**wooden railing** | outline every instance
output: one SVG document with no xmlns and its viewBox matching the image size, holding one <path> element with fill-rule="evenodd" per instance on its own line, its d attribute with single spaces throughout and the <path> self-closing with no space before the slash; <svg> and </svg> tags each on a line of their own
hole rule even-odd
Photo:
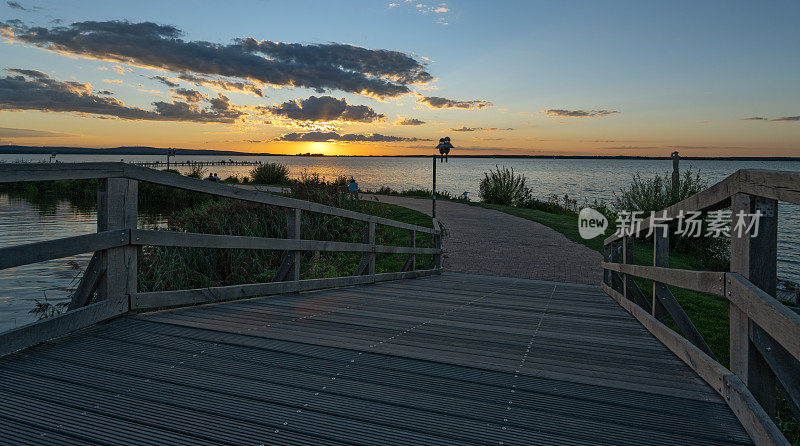
<svg viewBox="0 0 800 446">
<path fill-rule="evenodd" d="M 275 294 L 372 283 L 441 273 L 441 233 L 435 218 L 432 229 L 321 204 L 200 180 L 123 163 L 0 164 L 0 183 L 73 179 L 98 179 L 97 233 L 0 248 L 0 270 L 85 253 L 95 253 L 73 295 L 68 312 L 0 334 L 0 356 L 131 311 L 196 304 Z M 287 213 L 287 238 L 266 238 L 137 229 L 139 181 L 224 197 L 285 208 Z M 272 282 L 173 291 L 139 292 L 137 288 L 137 260 L 139 248 L 145 246 L 272 250 L 286 251 Z M 362 243 L 352 243 L 300 239 L 302 212 L 312 212 L 364 222 Z M 300 258 L 303 251 L 361 252 L 362 258 L 353 276 L 300 280 Z M 408 246 L 376 245 L 376 225 L 384 225 L 409 231 Z M 377 253 L 408 254 L 407 259 L 400 272 L 375 274 L 375 262 Z M 416 255 L 433 255 L 434 268 L 425 270 L 416 270 Z M 416 233 L 432 234 L 433 248 L 416 247 Z"/>
<path fill-rule="evenodd" d="M 654 253 L 652 266 L 633 265 L 633 243 L 636 236 L 648 232 L 652 220 L 644 219 L 639 230 L 615 234 L 605 240 L 603 289 L 696 372 L 724 398 L 757 444 L 789 444 L 771 419 L 775 416 L 778 388 L 794 411 L 800 406 L 800 316 L 775 299 L 777 280 L 777 229 L 779 200 L 800 205 L 800 173 L 752 170 L 740 170 L 717 184 L 656 214 L 673 222 L 682 213 L 732 208 L 730 272 L 693 271 L 669 268 L 669 232 L 665 225 L 653 224 Z M 719 364 L 710 348 L 667 286 L 720 296 L 728 299 L 730 331 L 730 371 Z M 758 233 L 733 230 L 740 213 L 745 216 L 760 213 Z M 633 278 L 652 280 L 652 292 L 649 298 L 638 287 Z M 668 314 L 683 333 L 682 337 L 664 325 Z M 744 223 L 749 223 L 752 217 L 745 217 Z"/>
</svg>

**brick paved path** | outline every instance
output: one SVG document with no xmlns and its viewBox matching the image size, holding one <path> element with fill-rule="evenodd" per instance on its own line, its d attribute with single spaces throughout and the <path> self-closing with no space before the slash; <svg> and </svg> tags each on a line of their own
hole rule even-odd
<svg viewBox="0 0 800 446">
<path fill-rule="evenodd" d="M 577 283 L 598 284 L 602 281 L 601 254 L 577 243 L 571 241 L 556 231 L 538 223 L 498 211 L 447 201 L 437 201 L 437 216 L 448 232 L 443 241 L 443 268 L 447 271 Z M 377 199 L 382 202 L 394 204 L 431 214 L 431 201 L 404 197 L 363 195 L 363 199 Z"/>
</svg>

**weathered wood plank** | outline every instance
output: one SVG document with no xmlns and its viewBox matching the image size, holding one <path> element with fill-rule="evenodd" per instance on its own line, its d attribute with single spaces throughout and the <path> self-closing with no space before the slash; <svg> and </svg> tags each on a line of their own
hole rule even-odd
<svg viewBox="0 0 800 446">
<path fill-rule="evenodd" d="M 796 359 L 782 346 L 757 325 L 754 325 L 750 335 L 751 341 L 772 370 L 781 386 L 782 391 L 789 402 L 797 417 L 799 415 L 798 408 L 800 408 L 800 362 Z"/>
<path fill-rule="evenodd" d="M 131 294 L 131 310 L 137 310 L 192 305 L 287 293 L 366 284 L 382 281 L 421 277 L 438 273 L 434 270 L 419 270 L 407 272 L 377 274 L 373 276 L 366 275 L 304 280 L 250 284 L 205 288 L 186 290 L 137 293 Z"/>
<path fill-rule="evenodd" d="M 414 248 L 402 246 L 376 245 L 361 243 L 271 238 L 207 234 L 149 230 L 141 230 L 137 229 L 132 231 L 131 241 L 132 245 L 143 245 L 227 249 L 256 249 L 298 251 L 310 251 L 365 252 L 401 254 L 433 254 L 439 251 L 434 248 Z"/>
<path fill-rule="evenodd" d="M 368 222 L 405 229 L 413 229 L 420 232 L 433 233 L 433 229 L 405 223 L 352 211 L 302 200 L 235 187 L 220 183 L 204 181 L 160 171 L 128 164 L 124 164 L 125 177 L 138 180 L 219 196 L 253 202 L 319 213 Z"/>
<path fill-rule="evenodd" d="M 112 230 L 98 233 L 63 238 L 54 240 L 0 248 L 0 270 L 13 267 L 55 259 L 122 246 L 128 244 L 130 239 L 130 230 Z"/>
<path fill-rule="evenodd" d="M 780 344 L 796 359 L 800 360 L 800 315 L 787 307 L 737 273 L 727 273 L 726 283 L 727 297 L 731 303 L 743 312 L 746 316 L 763 329 Z"/>
<path fill-rule="evenodd" d="M 670 350 L 696 372 L 718 393 L 722 396 L 753 440 L 759 445 L 785 445 L 789 444 L 772 420 L 758 403 L 748 389 L 737 376 L 643 310 L 606 285 L 600 284 L 604 291 L 608 294 L 632 315 Z"/>
<path fill-rule="evenodd" d="M 684 337 L 695 346 L 700 349 L 714 360 L 718 360 L 712 351 L 689 317 L 684 311 L 670 290 L 664 284 L 664 289 L 659 291 L 658 302 L 662 305 L 681 331 Z"/>
<path fill-rule="evenodd" d="M 732 208 L 733 220 L 731 228 L 730 271 L 739 274 L 751 284 L 770 296 L 775 296 L 777 283 L 777 222 L 778 214 L 777 201 L 753 196 L 737 192 L 732 199 Z M 731 370 L 742 379 L 770 416 L 774 416 L 776 409 L 776 379 L 766 362 L 750 340 L 753 318 L 737 313 L 746 310 L 731 299 L 732 304 L 729 309 L 730 323 L 730 358 Z M 738 223 L 738 214 L 742 213 L 744 222 L 751 220 L 748 216 L 760 210 L 770 208 L 772 212 L 766 211 L 760 216 L 757 236 L 735 229 L 734 223 Z M 728 282 L 729 288 L 736 288 L 738 284 Z M 728 290 L 729 299 L 732 290 Z"/>
<path fill-rule="evenodd" d="M 101 268 L 100 261 L 100 253 L 95 253 L 90 260 L 78 285 L 73 293 L 68 309 L 72 310 L 83 307 L 89 303 L 92 296 L 99 286 L 99 281 L 105 273 L 105 270 Z"/>
<path fill-rule="evenodd" d="M 602 262 L 601 267 L 617 272 L 630 274 L 635 276 L 660 282 L 670 285 L 695 291 L 724 296 L 724 289 L 725 273 L 721 272 L 697 271 L 668 268 L 637 265 L 627 265 L 623 264 Z"/>
<path fill-rule="evenodd" d="M 740 192 L 752 195 L 796 204 L 800 204 L 800 175 L 796 172 L 783 171 L 753 170 L 749 169 L 739 171 Z"/>
<path fill-rule="evenodd" d="M 731 373 L 724 376 L 724 392 L 723 396 L 730 407 L 756 445 L 790 446 L 790 444 L 769 416 L 759 404 L 747 387 L 738 376 Z"/>
<path fill-rule="evenodd" d="M 0 356 L 15 352 L 63 335 L 76 330 L 87 327 L 98 322 L 118 316 L 128 311 L 128 301 L 127 296 L 121 296 L 116 299 L 110 299 L 99 302 L 46 319 L 29 324 L 0 334 Z"/>
<path fill-rule="evenodd" d="M 0 164 L 0 183 L 42 181 L 62 180 L 67 179 L 93 179 L 122 177 L 124 173 L 124 163 L 109 163 L 101 162 L 99 163 L 78 163 L 20 164 L 4 163 Z"/>
<path fill-rule="evenodd" d="M 654 244 L 653 255 L 653 266 L 669 268 L 669 227 L 664 226 L 655 228 L 653 239 Z M 667 298 L 667 292 L 671 296 L 667 285 L 653 280 L 652 287 L 652 310 L 651 314 L 662 323 L 666 321 L 666 317 L 667 311 L 664 306 L 662 300 Z"/>
<path fill-rule="evenodd" d="M 136 228 L 138 213 L 138 181 L 122 178 L 101 179 L 98 183 L 98 201 L 97 224 L 98 232 L 112 230 L 131 230 Z M 136 292 L 137 286 L 137 268 L 138 256 L 137 247 L 130 245 L 105 250 L 100 253 L 100 266 L 105 272 L 100 281 L 97 291 L 98 300 L 106 299 Z"/>
</svg>

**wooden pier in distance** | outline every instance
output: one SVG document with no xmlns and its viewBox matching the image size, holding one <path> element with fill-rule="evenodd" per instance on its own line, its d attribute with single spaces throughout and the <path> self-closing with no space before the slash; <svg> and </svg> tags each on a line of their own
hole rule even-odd
<svg viewBox="0 0 800 446">
<path fill-rule="evenodd" d="M 669 268 L 666 239 L 656 236 L 654 266 L 632 264 L 633 234 L 614 235 L 605 240 L 604 282 L 599 286 L 443 272 L 442 232 L 435 218 L 429 228 L 276 195 L 198 180 L 123 163 L 0 166 L 0 181 L 43 181 L 70 178 L 99 178 L 98 233 L 0 249 L 0 270 L 91 251 L 95 254 L 67 313 L 0 334 L 0 444 L 308 444 L 386 444 L 789 445 L 772 419 L 778 388 L 792 408 L 800 401 L 800 316 L 773 298 L 777 200 L 800 203 L 800 173 L 739 171 L 722 182 L 665 210 L 667 214 L 730 207 L 764 213 L 763 231 L 753 239 L 734 238 L 730 272 L 705 272 Z M 142 181 L 283 208 L 286 213 L 286 238 L 267 238 L 145 230 L 136 228 L 138 182 Z M 141 246 L 279 250 L 284 258 L 271 282 L 175 291 L 140 292 L 137 288 L 137 252 Z M 684 288 L 720 296 L 730 303 L 731 370 L 718 363 L 668 287 Z M 301 239 L 302 216 L 305 211 L 363 222 L 362 243 Z M 354 275 L 320 279 L 301 279 L 301 252 L 361 252 Z M 375 229 L 382 226 L 409 231 L 406 246 L 379 245 Z M 375 263 L 378 254 L 405 255 L 401 271 L 376 274 Z M 648 300 L 633 277 L 652 280 L 653 297 Z M 417 255 L 433 255 L 432 269 L 417 269 Z M 668 314 L 684 335 L 665 326 Z"/>
</svg>

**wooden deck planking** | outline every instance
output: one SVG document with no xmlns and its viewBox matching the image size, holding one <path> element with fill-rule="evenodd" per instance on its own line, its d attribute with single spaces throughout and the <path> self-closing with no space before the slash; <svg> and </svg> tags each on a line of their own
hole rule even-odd
<svg viewBox="0 0 800 446">
<path fill-rule="evenodd" d="M 433 277 L 211 305 L 123 317 L 0 360 L 0 427 L 0 439 L 30 439 L 44 432 L 55 443 L 67 440 L 187 444 L 351 443 L 580 444 L 747 444 L 751 442 L 723 400 L 598 287 L 448 274 Z M 23 403 L 26 411 L 13 409 Z"/>
</svg>

